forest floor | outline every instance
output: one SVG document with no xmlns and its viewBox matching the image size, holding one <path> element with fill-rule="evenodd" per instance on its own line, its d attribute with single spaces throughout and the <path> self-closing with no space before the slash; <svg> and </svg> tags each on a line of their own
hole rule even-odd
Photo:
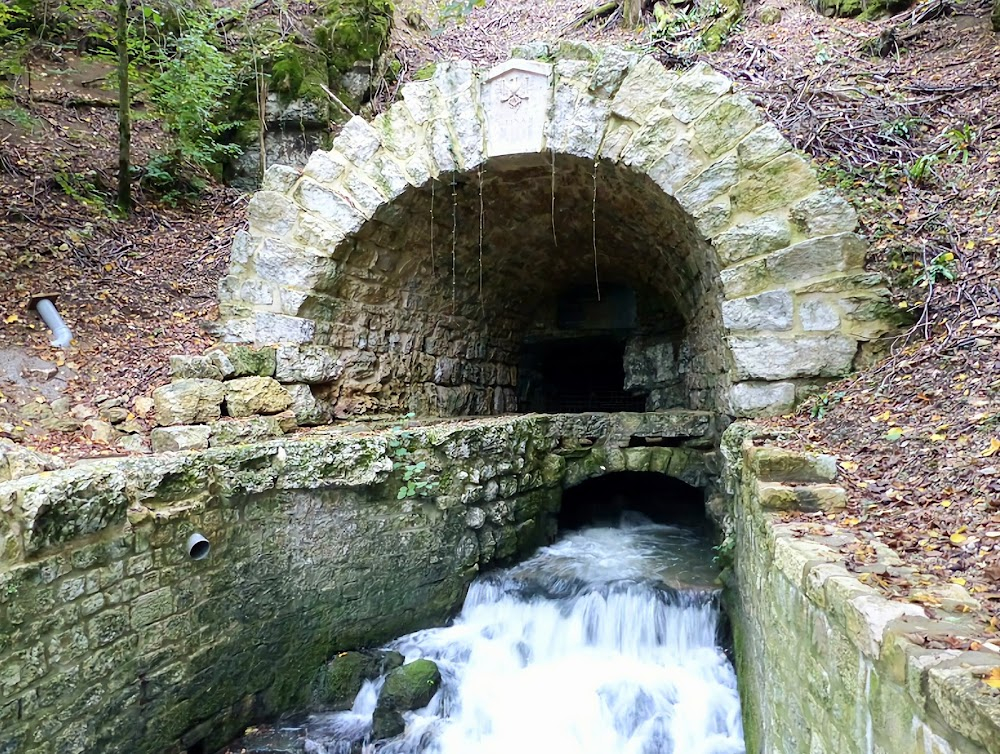
<svg viewBox="0 0 1000 754">
<path fill-rule="evenodd" d="M 858 209 L 863 231 L 873 243 L 868 266 L 889 276 L 898 307 L 914 323 L 886 345 L 885 357 L 841 383 L 830 384 L 796 414 L 769 422 L 778 443 L 837 454 L 850 501 L 846 512 L 809 520 L 856 530 L 862 543 L 843 552 L 847 562 L 886 592 L 936 609 L 932 585 L 960 584 L 980 602 L 975 613 L 987 633 L 1000 630 L 1000 86 L 1000 38 L 989 29 L 989 0 L 937 3 L 948 12 L 922 19 L 928 3 L 892 18 L 869 22 L 825 19 L 794 0 L 748 3 L 745 20 L 718 53 L 698 52 L 689 29 L 672 38 L 653 29 L 626 30 L 612 18 L 568 28 L 589 0 L 491 0 L 437 29 L 441 7 L 428 0 L 401 0 L 393 50 L 408 76 L 432 60 L 464 58 L 486 65 L 506 58 L 515 43 L 556 37 L 639 46 L 678 66 L 702 59 L 729 75 L 738 88 L 760 104 L 796 147 L 812 156 L 824 182 L 843 191 Z M 230 238 L 242 222 L 247 197 L 226 188 L 213 188 L 193 204 L 175 209 L 140 193 L 134 215 L 124 222 L 108 210 L 116 157 L 116 112 L 100 101 L 102 72 L 81 68 L 80 61 L 54 54 L 36 65 L 31 98 L 22 108 L 0 109 L 0 287 L 0 435 L 68 458 L 123 453 L 81 430 L 61 431 L 48 407 L 60 398 L 84 418 L 109 398 L 129 408 L 167 380 L 168 355 L 200 352 L 213 342 L 217 282 L 226 267 Z M 31 295 L 58 294 L 58 306 L 75 333 L 73 346 L 64 351 L 50 347 L 48 332 L 28 305 Z M 871 570 L 879 541 L 895 549 L 915 571 L 902 575 Z M 140 158 L 163 138 L 152 121 L 139 119 L 135 145 Z M 780 10 L 780 21 L 764 24 L 763 10 Z"/>
</svg>

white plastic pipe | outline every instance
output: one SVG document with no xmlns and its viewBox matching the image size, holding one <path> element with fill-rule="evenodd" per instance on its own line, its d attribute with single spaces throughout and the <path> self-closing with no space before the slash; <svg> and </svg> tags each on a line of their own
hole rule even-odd
<svg viewBox="0 0 1000 754">
<path fill-rule="evenodd" d="M 38 300 L 35 307 L 41 317 L 47 326 L 53 331 L 54 339 L 50 342 L 53 347 L 66 348 L 70 345 L 72 338 L 72 334 L 69 328 L 56 309 L 53 303 L 48 299 L 43 298 Z"/>
</svg>

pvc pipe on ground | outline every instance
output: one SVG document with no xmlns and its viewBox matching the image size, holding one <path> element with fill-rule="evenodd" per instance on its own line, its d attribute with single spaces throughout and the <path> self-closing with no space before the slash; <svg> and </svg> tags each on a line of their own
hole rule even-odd
<svg viewBox="0 0 1000 754">
<path fill-rule="evenodd" d="M 56 309 L 54 305 L 49 299 L 44 298 L 38 300 L 35 307 L 41 317 L 47 326 L 53 331 L 54 339 L 50 342 L 53 347 L 66 348 L 70 345 L 72 338 L 72 334 L 69 328 Z"/>
</svg>

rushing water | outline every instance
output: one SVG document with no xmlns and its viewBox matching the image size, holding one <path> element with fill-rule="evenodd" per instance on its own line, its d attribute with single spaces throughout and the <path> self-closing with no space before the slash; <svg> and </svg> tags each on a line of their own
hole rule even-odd
<svg viewBox="0 0 1000 754">
<path fill-rule="evenodd" d="M 413 633 L 391 644 L 410 661 L 425 657 L 439 664 L 443 686 L 425 709 L 406 714 L 406 733 L 395 739 L 361 745 L 364 753 L 397 754 L 736 754 L 744 752 L 735 672 L 718 643 L 719 608 L 710 548 L 690 530 L 658 525 L 628 513 L 619 527 L 586 529 L 569 535 L 518 566 L 477 579 L 471 588 L 462 611 L 451 626 Z M 308 724 L 309 750 L 337 754 L 358 750 L 368 732 L 381 681 L 366 683 L 350 712 L 311 717 Z"/>
</svg>

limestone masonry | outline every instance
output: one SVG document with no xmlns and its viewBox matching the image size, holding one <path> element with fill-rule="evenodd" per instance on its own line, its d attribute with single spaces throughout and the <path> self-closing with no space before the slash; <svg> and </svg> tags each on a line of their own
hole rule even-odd
<svg viewBox="0 0 1000 754">
<path fill-rule="evenodd" d="M 554 303 L 569 285 L 624 285 L 635 293 L 638 313 L 625 350 L 636 369 L 626 376 L 629 391 L 645 398 L 647 410 L 679 407 L 747 416 L 786 411 L 805 389 L 848 372 L 865 343 L 886 332 L 886 292 L 878 275 L 863 271 L 866 242 L 856 234 L 856 213 L 834 191 L 821 189 L 810 166 L 725 77 L 703 65 L 672 71 L 651 58 L 613 48 L 536 43 L 487 72 L 464 62 L 438 64 L 432 79 L 404 84 L 401 100 L 369 123 L 358 117 L 347 123 L 329 151 L 316 151 L 303 170 L 273 165 L 249 207 L 250 229 L 237 237 L 219 295 L 227 340 L 278 348 L 275 379 L 289 387 L 294 414 L 316 424 L 369 411 L 447 415 L 494 414 L 524 409 L 522 353 L 526 340 L 558 330 Z"/>
</svg>

